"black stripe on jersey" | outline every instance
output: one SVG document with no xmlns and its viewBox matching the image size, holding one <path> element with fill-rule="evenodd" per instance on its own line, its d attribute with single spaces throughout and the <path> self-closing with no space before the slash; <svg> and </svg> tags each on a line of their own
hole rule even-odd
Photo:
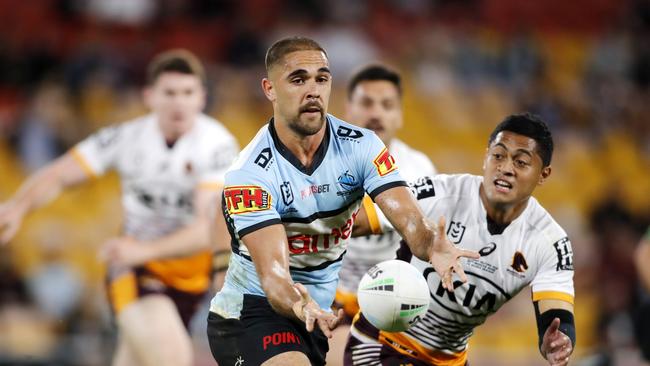
<svg viewBox="0 0 650 366">
<path fill-rule="evenodd" d="M 309 167 L 305 167 L 295 155 L 285 146 L 277 135 L 274 125 L 274 120 L 271 118 L 268 129 L 277 150 L 285 159 L 301 172 L 307 175 L 310 175 L 320 166 L 324 159 L 329 148 L 330 136 L 330 130 L 331 130 L 329 118 L 326 118 L 325 125 L 326 130 L 322 141 L 314 155 L 312 163 Z"/>
<path fill-rule="evenodd" d="M 503 289 L 495 283 L 489 279 L 485 277 L 473 272 L 465 271 L 465 274 L 470 275 L 472 275 L 481 279 L 489 283 L 502 293 L 509 301 L 512 297 Z"/>
<path fill-rule="evenodd" d="M 267 220 L 263 221 L 242 229 L 238 231 L 238 234 L 239 238 L 243 238 L 246 235 L 250 233 L 268 226 L 276 224 L 282 224 L 282 223 L 281 219 L 277 218 Z"/>
<path fill-rule="evenodd" d="M 462 329 L 466 327 L 469 329 L 471 329 L 483 323 L 479 322 L 475 324 L 468 324 L 466 323 L 448 319 L 441 316 L 437 314 L 431 310 L 428 310 L 427 315 L 430 315 L 435 318 L 444 323 L 445 322 L 450 323 L 452 327 Z"/>
<path fill-rule="evenodd" d="M 373 191 L 368 193 L 374 203 L 374 201 L 377 195 L 389 189 L 402 186 L 407 187 L 408 187 L 408 184 L 404 181 L 395 181 L 383 185 L 379 187 L 374 189 Z"/>
<path fill-rule="evenodd" d="M 334 210 L 326 211 L 319 211 L 312 214 L 306 217 L 281 217 L 282 222 L 289 223 L 303 223 L 307 224 L 319 219 L 327 218 L 336 216 L 348 210 L 352 206 L 362 199 L 361 195 L 356 200 L 352 201 L 346 206 Z"/>
<path fill-rule="evenodd" d="M 341 261 L 346 251 L 345 251 L 336 259 L 324 262 L 319 265 L 313 267 L 303 268 L 291 267 L 290 265 L 290 270 L 305 272 L 310 272 L 326 268 L 327 267 L 334 263 Z"/>
<path fill-rule="evenodd" d="M 474 327 L 468 329 L 463 331 L 450 329 L 446 326 L 435 322 L 430 318 L 426 321 L 423 319 L 407 331 L 416 330 L 427 332 L 431 329 L 436 329 L 436 336 L 440 338 L 456 342 L 456 341 L 463 342 L 468 339 L 473 333 Z"/>
<path fill-rule="evenodd" d="M 313 267 L 303 268 L 291 267 L 290 265 L 290 270 L 295 271 L 307 272 L 311 272 L 322 269 L 326 268 L 332 264 L 341 261 L 343 257 L 346 252 L 345 251 L 336 259 L 324 262 L 318 265 Z M 252 258 L 249 256 L 241 253 L 239 250 L 235 251 L 233 250 L 234 252 L 247 260 L 252 262 Z"/>
<path fill-rule="evenodd" d="M 440 348 L 451 348 L 455 350 L 461 350 L 465 348 L 467 341 L 460 339 L 456 339 L 446 336 L 440 337 L 440 329 L 435 329 L 438 334 L 432 333 L 422 329 L 417 329 L 411 328 L 405 333 L 410 334 L 421 341 L 438 345 L 444 345 Z"/>
</svg>

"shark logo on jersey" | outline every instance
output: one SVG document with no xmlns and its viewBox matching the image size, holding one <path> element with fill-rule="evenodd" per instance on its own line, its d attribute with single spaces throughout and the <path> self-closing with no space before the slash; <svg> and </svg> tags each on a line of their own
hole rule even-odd
<svg viewBox="0 0 650 366">
<path fill-rule="evenodd" d="M 394 158 L 389 152 L 385 146 L 373 161 L 379 175 L 384 176 L 388 174 L 397 169 L 397 166 Z"/>
<path fill-rule="evenodd" d="M 567 236 L 554 243 L 553 245 L 557 253 L 558 261 L 556 268 L 557 271 L 564 270 L 574 271 L 573 262 L 573 254 L 570 241 Z"/>
<path fill-rule="evenodd" d="M 454 244 L 458 244 L 461 242 L 465 232 L 466 228 L 467 227 L 460 222 L 454 221 L 450 221 L 449 227 L 447 231 L 447 234 Z"/>
<path fill-rule="evenodd" d="M 353 194 L 361 188 L 356 178 L 351 174 L 350 175 L 349 170 L 339 176 L 337 180 L 338 185 L 342 189 L 336 195 L 343 196 Z"/>
<path fill-rule="evenodd" d="M 284 204 L 288 206 L 289 205 L 294 201 L 294 197 L 291 186 L 289 181 L 286 181 L 281 184 L 280 189 L 282 193 L 282 197 Z"/>
</svg>

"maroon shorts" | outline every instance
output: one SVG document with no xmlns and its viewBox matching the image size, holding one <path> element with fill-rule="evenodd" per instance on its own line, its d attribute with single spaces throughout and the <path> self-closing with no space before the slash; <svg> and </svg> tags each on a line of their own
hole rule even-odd
<svg viewBox="0 0 650 366">
<path fill-rule="evenodd" d="M 186 328 L 189 328 L 189 323 L 199 307 L 200 303 L 207 292 L 193 293 L 184 292 L 166 285 L 155 275 L 151 273 L 144 268 L 140 267 L 132 270 L 109 275 L 107 279 L 107 294 L 112 312 L 116 315 L 120 313 L 123 309 L 131 303 L 142 297 L 155 294 L 168 296 L 175 305 L 179 315 Z"/>
</svg>

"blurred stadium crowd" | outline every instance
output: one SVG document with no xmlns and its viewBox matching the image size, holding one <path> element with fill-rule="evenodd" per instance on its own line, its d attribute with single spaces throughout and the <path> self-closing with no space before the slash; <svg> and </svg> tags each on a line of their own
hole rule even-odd
<svg viewBox="0 0 650 366">
<path fill-rule="evenodd" d="M 631 316 L 641 295 L 632 262 L 635 246 L 650 217 L 650 2 L 646 0 L 558 0 L 536 1 L 498 0 L 317 1 L 311 0 L 192 1 L 170 0 L 0 0 L 0 197 L 0 202 L 9 196 L 28 173 L 50 161 L 101 126 L 138 115 L 144 111 L 140 94 L 146 64 L 154 53 L 179 46 L 195 52 L 205 61 L 210 79 L 209 113 L 222 121 L 244 146 L 272 113 L 260 89 L 265 48 L 281 36 L 297 33 L 315 38 L 329 51 L 335 83 L 330 112 L 343 116 L 346 78 L 357 68 L 372 61 L 389 62 L 404 73 L 406 126 L 398 135 L 410 145 L 428 154 L 442 173 L 477 172 L 487 142 L 483 139 L 505 115 L 526 110 L 540 114 L 551 126 L 557 143 L 552 179 L 539 191 L 538 198 L 567 230 L 574 245 L 576 272 L 577 365 L 634 365 L 636 358 Z M 110 177 L 68 193 L 47 208 L 31 216 L 13 245 L 0 248 L 0 364 L 105 365 L 112 346 L 112 329 L 103 291 L 103 269 L 95 257 L 102 240 L 119 231 L 120 213 L 117 179 Z M 541 364 L 529 294 L 522 294 L 480 329 L 470 345 L 471 365 Z M 204 319 L 197 319 L 197 347 L 203 348 Z M 196 362 L 211 365 L 209 352 Z"/>
</svg>

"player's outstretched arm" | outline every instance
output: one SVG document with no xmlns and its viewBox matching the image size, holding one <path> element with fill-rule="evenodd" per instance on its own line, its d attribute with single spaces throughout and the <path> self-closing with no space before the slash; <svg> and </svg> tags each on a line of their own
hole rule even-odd
<svg viewBox="0 0 650 366">
<path fill-rule="evenodd" d="M 540 300 L 535 303 L 535 309 L 539 338 L 539 348 L 542 355 L 548 362 L 551 366 L 567 366 L 574 348 L 576 339 L 573 312 L 573 305 L 568 302 L 560 300 Z"/>
<path fill-rule="evenodd" d="M 436 271 L 441 276 L 443 287 L 453 291 L 452 276 L 453 272 L 457 273 L 463 281 L 467 281 L 459 261 L 460 257 L 479 258 L 479 254 L 475 252 L 456 248 L 446 237 L 444 219 L 433 226 L 421 211 L 409 189 L 405 187 L 394 187 L 378 194 L 374 199 L 386 217 L 408 244 L 413 254 L 421 260 L 430 261 Z"/>
<path fill-rule="evenodd" d="M 111 239 L 104 243 L 100 252 L 100 258 L 119 266 L 137 266 L 150 261 L 185 256 L 212 249 L 211 230 L 211 218 L 216 203 L 220 207 L 221 203 L 219 191 L 212 189 L 200 189 L 196 190 L 193 203 L 195 210 L 195 215 L 192 222 L 170 234 L 147 242 L 141 243 L 130 237 L 120 237 Z"/>
<path fill-rule="evenodd" d="M 81 165 L 73 157 L 72 153 L 69 152 L 64 155 L 53 162 L 42 168 L 27 179 L 15 194 L 7 201 L 0 204 L 0 244 L 5 244 L 11 240 L 18 230 L 22 222 L 24 216 L 28 213 L 44 205 L 58 196 L 62 190 L 69 186 L 77 184 L 87 180 L 88 176 Z"/>
<path fill-rule="evenodd" d="M 288 246 L 284 227 L 280 224 L 275 224 L 260 229 L 246 235 L 242 238 L 250 253 L 263 289 L 270 304 L 276 312 L 286 317 L 296 318 L 304 322 L 308 331 L 312 331 L 315 326 L 319 327 L 327 337 L 331 338 L 331 332 L 337 325 L 342 312 L 338 317 L 321 309 L 311 297 L 303 285 L 294 283 L 290 275 Z"/>
</svg>

